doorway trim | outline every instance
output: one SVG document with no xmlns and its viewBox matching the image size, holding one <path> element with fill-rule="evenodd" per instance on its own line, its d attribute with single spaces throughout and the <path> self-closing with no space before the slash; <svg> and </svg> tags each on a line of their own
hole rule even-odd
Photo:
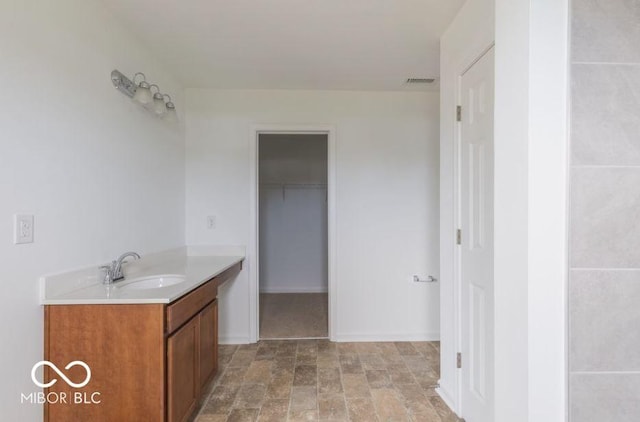
<svg viewBox="0 0 640 422">
<path fill-rule="evenodd" d="M 336 285 L 337 281 L 336 214 L 336 130 L 334 126 L 321 124 L 316 125 L 259 124 L 251 126 L 249 136 L 250 167 L 249 171 L 250 183 L 250 220 L 248 253 L 249 269 L 249 316 L 250 342 L 256 343 L 259 339 L 259 224 L 258 151 L 259 134 L 294 134 L 298 135 L 321 134 L 327 135 L 327 196 L 328 278 L 328 331 L 329 339 L 333 341 L 337 330 L 337 307 L 338 299 Z"/>
</svg>

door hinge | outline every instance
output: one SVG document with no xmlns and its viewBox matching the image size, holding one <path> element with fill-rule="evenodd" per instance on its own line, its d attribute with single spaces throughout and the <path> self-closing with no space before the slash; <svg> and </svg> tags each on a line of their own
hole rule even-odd
<svg viewBox="0 0 640 422">
<path fill-rule="evenodd" d="M 462 355 L 459 351 L 457 354 L 456 363 L 458 369 L 460 369 L 462 366 Z"/>
<path fill-rule="evenodd" d="M 458 106 L 460 105 L 456 106 L 456 120 L 457 122 L 461 122 L 462 120 L 462 106 Z"/>
<path fill-rule="evenodd" d="M 456 243 L 457 245 L 461 245 L 462 243 L 462 233 L 461 229 L 457 229 L 456 234 Z"/>
</svg>

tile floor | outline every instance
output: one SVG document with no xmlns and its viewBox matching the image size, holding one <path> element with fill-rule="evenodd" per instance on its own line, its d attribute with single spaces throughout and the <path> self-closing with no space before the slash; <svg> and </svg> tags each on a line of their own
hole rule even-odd
<svg viewBox="0 0 640 422">
<path fill-rule="evenodd" d="M 450 422 L 458 420 L 434 391 L 439 374 L 439 342 L 353 343 L 333 343 L 326 340 L 278 341 L 262 341 L 257 344 L 236 346 L 220 346 L 220 368 L 197 417 L 196 422 L 249 421 L 356 421 L 369 422 L 405 421 Z"/>
</svg>

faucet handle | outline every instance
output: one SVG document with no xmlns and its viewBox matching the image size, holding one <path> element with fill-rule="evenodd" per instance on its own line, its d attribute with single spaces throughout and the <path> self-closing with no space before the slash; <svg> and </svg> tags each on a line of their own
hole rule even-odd
<svg viewBox="0 0 640 422">
<path fill-rule="evenodd" d="M 98 277 L 100 281 L 104 284 L 111 284 L 113 280 L 113 266 L 111 265 L 106 265 L 104 266 L 100 266 L 99 269 L 99 273 Z"/>
</svg>

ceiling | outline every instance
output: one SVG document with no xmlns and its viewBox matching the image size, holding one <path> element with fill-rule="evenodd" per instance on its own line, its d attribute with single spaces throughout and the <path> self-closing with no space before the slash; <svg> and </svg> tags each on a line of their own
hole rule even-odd
<svg viewBox="0 0 640 422">
<path fill-rule="evenodd" d="M 437 78 L 439 74 L 439 38 L 465 0 L 172 0 L 102 0 L 124 23 L 169 69 L 186 87 L 268 89 L 422 90 L 435 88 L 427 86 L 406 86 L 406 78 Z"/>
</svg>

